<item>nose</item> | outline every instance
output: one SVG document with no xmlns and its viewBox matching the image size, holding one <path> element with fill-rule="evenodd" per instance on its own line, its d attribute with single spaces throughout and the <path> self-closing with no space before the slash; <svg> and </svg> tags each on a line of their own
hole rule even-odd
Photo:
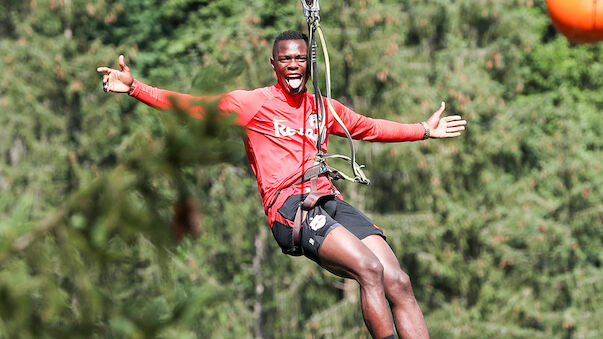
<svg viewBox="0 0 603 339">
<path fill-rule="evenodd" d="M 297 58 L 292 58 L 288 64 L 287 67 L 287 69 L 292 70 L 298 69 L 299 67 L 299 61 L 295 59 Z"/>
<path fill-rule="evenodd" d="M 290 70 L 295 70 L 299 68 L 300 66 L 300 61 L 296 58 L 291 58 L 287 64 L 287 69 Z"/>
</svg>

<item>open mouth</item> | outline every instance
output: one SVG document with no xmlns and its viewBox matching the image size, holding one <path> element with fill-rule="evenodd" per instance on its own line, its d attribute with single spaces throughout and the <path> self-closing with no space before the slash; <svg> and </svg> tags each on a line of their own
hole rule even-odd
<svg viewBox="0 0 603 339">
<path fill-rule="evenodd" d="M 289 75 L 291 76 L 287 76 L 285 79 L 290 88 L 295 89 L 301 88 L 300 87 L 302 83 L 302 76 L 300 75 Z"/>
</svg>

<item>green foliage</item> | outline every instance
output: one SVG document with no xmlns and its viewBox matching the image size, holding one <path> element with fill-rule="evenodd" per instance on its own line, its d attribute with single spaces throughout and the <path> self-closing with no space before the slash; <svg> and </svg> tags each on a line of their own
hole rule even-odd
<svg viewBox="0 0 603 339">
<path fill-rule="evenodd" d="M 117 55 L 124 53 L 135 77 L 157 86 L 195 94 L 213 94 L 235 89 L 269 85 L 274 81 L 268 61 L 274 36 L 284 29 L 306 29 L 299 2 L 218 0 L 70 1 L 38 0 L 29 2 L 5 1 L 0 4 L 0 259 L 0 338 L 112 337 L 217 338 L 231 337 L 306 338 L 366 338 L 355 285 L 339 280 L 306 259 L 282 256 L 267 227 L 254 179 L 247 167 L 238 131 L 209 104 L 205 121 L 193 120 L 182 112 L 158 112 L 122 95 L 104 95 L 96 66 L 115 66 Z M 470 122 L 463 138 L 392 145 L 357 143 L 359 161 L 367 164 L 370 187 L 338 184 L 349 200 L 367 212 L 387 232 L 388 240 L 411 279 L 433 338 L 594 338 L 602 336 L 603 277 L 601 248 L 603 237 L 602 119 L 603 45 L 573 45 L 557 34 L 546 16 L 545 2 L 528 1 L 322 0 L 321 18 L 330 51 L 334 97 L 365 115 L 408 122 L 423 121 L 445 100 L 448 112 L 461 114 Z M 174 242 L 170 229 L 174 205 L 189 196 L 200 202 L 202 218 L 200 237 Z M 347 143 L 337 139 L 330 140 L 332 151 L 346 152 Z"/>
</svg>

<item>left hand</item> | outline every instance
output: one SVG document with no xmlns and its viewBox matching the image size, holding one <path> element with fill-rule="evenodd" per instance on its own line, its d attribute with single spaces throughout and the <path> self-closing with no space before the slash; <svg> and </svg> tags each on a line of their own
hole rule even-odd
<svg viewBox="0 0 603 339">
<path fill-rule="evenodd" d="M 440 108 L 435 112 L 432 115 L 426 122 L 430 130 L 430 138 L 446 138 L 457 137 L 461 135 L 461 131 L 465 130 L 466 120 L 462 120 L 460 115 L 456 115 L 448 116 L 440 118 L 445 109 L 445 104 L 443 101 Z"/>
<path fill-rule="evenodd" d="M 126 64 L 124 60 L 124 56 L 120 54 L 118 60 L 121 70 L 114 69 L 107 67 L 98 67 L 97 71 L 101 73 L 107 73 L 103 75 L 103 90 L 106 92 L 127 93 L 131 91 L 131 87 L 134 81 L 132 74 L 129 68 Z"/>
</svg>

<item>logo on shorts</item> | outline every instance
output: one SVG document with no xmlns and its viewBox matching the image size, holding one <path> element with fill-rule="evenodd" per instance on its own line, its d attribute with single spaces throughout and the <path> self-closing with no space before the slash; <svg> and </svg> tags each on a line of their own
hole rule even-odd
<svg viewBox="0 0 603 339">
<path fill-rule="evenodd" d="M 326 224 L 326 217 L 323 215 L 317 215 L 315 216 L 314 216 L 309 225 L 312 230 L 316 231 L 321 228 Z"/>
</svg>

